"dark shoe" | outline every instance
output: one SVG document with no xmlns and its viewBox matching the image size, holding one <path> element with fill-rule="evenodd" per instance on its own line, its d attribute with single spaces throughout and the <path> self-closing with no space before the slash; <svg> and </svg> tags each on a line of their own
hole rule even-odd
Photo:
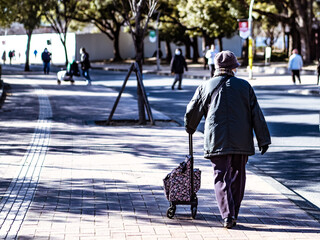
<svg viewBox="0 0 320 240">
<path fill-rule="evenodd" d="M 224 226 L 226 228 L 230 229 L 235 226 L 236 226 L 236 221 L 235 219 L 231 217 L 228 217 L 224 219 L 223 227 Z"/>
<path fill-rule="evenodd" d="M 181 86 L 180 88 L 179 86 L 178 90 L 182 90 Z"/>
</svg>

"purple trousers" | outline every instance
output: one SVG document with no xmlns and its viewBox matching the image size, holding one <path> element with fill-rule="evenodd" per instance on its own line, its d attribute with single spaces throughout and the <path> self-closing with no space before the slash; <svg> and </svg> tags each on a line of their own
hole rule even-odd
<svg viewBox="0 0 320 240">
<path fill-rule="evenodd" d="M 246 177 L 246 171 L 245 167 L 248 160 L 248 155 L 233 154 L 229 155 L 214 156 L 210 159 L 213 165 L 214 175 L 214 180 L 215 192 L 218 205 L 222 218 L 231 217 L 237 218 L 242 200 L 244 196 Z"/>
</svg>

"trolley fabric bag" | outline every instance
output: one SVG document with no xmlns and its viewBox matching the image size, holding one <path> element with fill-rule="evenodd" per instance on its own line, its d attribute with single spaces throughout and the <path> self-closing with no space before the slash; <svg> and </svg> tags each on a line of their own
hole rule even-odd
<svg viewBox="0 0 320 240">
<path fill-rule="evenodd" d="M 191 193 L 191 156 L 187 155 L 185 161 L 181 162 L 179 166 L 172 170 L 172 172 L 168 174 L 164 180 L 164 185 L 166 198 L 170 201 L 191 201 L 191 195 L 196 193 L 199 191 L 201 182 L 201 171 L 198 169 L 194 169 L 193 172 L 194 177 L 193 184 L 194 185 L 193 189 L 193 193 Z"/>
<path fill-rule="evenodd" d="M 176 205 L 190 205 L 192 218 L 195 218 L 197 211 L 198 199 L 196 194 L 200 188 L 201 178 L 201 170 L 193 168 L 193 157 L 192 136 L 193 135 L 189 134 L 189 154 L 186 158 L 184 162 L 180 163 L 180 165 L 174 169 L 163 179 L 164 185 L 165 194 L 170 203 L 170 206 L 167 210 L 167 217 L 172 219 L 175 214 L 176 209 Z"/>
</svg>

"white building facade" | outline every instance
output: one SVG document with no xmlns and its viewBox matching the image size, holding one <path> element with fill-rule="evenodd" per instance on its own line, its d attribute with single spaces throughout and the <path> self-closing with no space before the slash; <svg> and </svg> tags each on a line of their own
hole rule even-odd
<svg viewBox="0 0 320 240">
<path fill-rule="evenodd" d="M 73 59 L 79 60 L 79 49 L 84 46 L 90 55 L 90 61 L 99 61 L 111 59 L 114 57 L 113 52 L 113 43 L 105 34 L 99 33 L 88 33 L 84 34 L 74 33 L 67 33 L 67 47 L 69 62 Z M 64 49 L 58 34 L 54 33 L 45 33 L 43 34 L 33 34 L 31 39 L 29 64 L 42 64 L 41 54 L 46 47 L 52 54 L 52 64 L 65 64 L 65 56 Z M 0 51 L 1 57 L 4 51 L 6 51 L 7 63 L 10 61 L 8 55 L 9 51 L 15 50 L 15 56 L 12 60 L 12 63 L 25 63 L 26 57 L 27 35 L 8 35 L 4 36 L 0 36 Z M 130 33 L 121 32 L 119 45 L 121 57 L 125 59 L 133 59 L 135 56 L 135 51 L 133 42 Z M 237 56 L 241 56 L 242 39 L 236 34 L 232 39 L 223 39 L 224 50 L 229 50 L 234 52 Z M 144 41 L 144 53 L 147 58 L 152 57 L 152 56 L 156 50 L 157 42 L 150 42 L 149 37 L 146 37 Z M 202 51 L 202 40 L 200 37 L 198 49 L 201 56 Z M 161 50 L 165 58 L 165 43 L 161 42 Z M 172 53 L 178 46 L 171 44 Z M 184 46 L 180 48 L 185 52 Z"/>
</svg>

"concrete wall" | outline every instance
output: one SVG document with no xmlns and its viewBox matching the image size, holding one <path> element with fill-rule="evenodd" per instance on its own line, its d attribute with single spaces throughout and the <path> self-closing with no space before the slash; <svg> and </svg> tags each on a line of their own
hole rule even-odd
<svg viewBox="0 0 320 240">
<path fill-rule="evenodd" d="M 77 34 L 76 37 L 76 47 L 75 45 L 76 57 L 78 59 L 80 59 L 80 55 L 79 51 L 81 47 L 85 47 L 86 51 L 88 52 L 90 56 L 90 60 L 95 61 L 113 58 L 113 44 L 111 40 L 104 34 L 96 33 L 98 34 Z"/>
<path fill-rule="evenodd" d="M 33 34 L 31 38 L 30 49 L 30 53 L 29 60 L 31 64 L 42 63 L 41 56 L 42 51 L 43 52 L 44 48 L 48 48 L 48 49 L 52 54 L 52 62 L 56 64 L 65 62 L 65 58 L 64 49 L 58 34 Z M 8 54 L 10 50 L 15 50 L 16 53 L 12 63 L 25 63 L 26 59 L 27 37 L 26 35 L 8 35 L 6 36 L 0 36 L 0 54 L 2 57 L 3 51 L 6 51 L 7 59 L 6 63 L 9 63 L 9 59 Z M 75 56 L 74 46 L 75 46 L 75 33 L 68 33 L 67 38 L 67 46 L 69 58 L 70 59 Z M 36 49 L 37 51 L 37 55 L 33 54 Z M 52 42 L 48 46 L 48 41 Z"/>
<path fill-rule="evenodd" d="M 79 49 L 84 46 L 90 55 L 90 61 L 99 61 L 113 58 L 113 43 L 106 35 L 101 33 L 91 34 L 82 34 L 68 33 L 67 38 L 68 57 L 70 62 L 74 58 L 78 60 L 80 59 Z M 45 47 L 52 53 L 52 64 L 65 64 L 65 59 L 64 50 L 58 34 L 33 34 L 31 39 L 30 56 L 30 64 L 41 63 L 41 54 Z M 25 63 L 25 54 L 27 43 L 27 35 L 8 35 L 6 36 L 0 36 L 0 55 L 2 56 L 3 51 L 6 50 L 7 59 L 7 63 L 9 62 L 8 53 L 11 50 L 16 50 L 16 55 L 12 63 Z M 135 57 L 135 51 L 131 35 L 127 33 L 121 32 L 120 37 L 120 53 L 123 59 L 131 59 Z M 241 56 L 242 39 L 236 34 L 233 38 L 229 39 L 224 38 L 223 41 L 224 50 L 232 50 L 237 56 Z M 144 51 L 145 57 L 152 57 L 156 49 L 156 42 L 151 42 L 147 36 L 144 41 L 145 50 Z M 198 48 L 200 56 L 202 56 L 202 39 L 198 38 Z M 161 41 L 161 49 L 164 58 L 166 52 L 165 43 Z M 178 46 L 171 44 L 171 49 L 173 53 Z M 185 50 L 184 45 L 181 48 L 185 56 Z M 38 52 L 37 56 L 34 55 L 34 49 Z M 52 43 L 48 46 L 48 39 Z"/>
<path fill-rule="evenodd" d="M 223 38 L 223 50 L 229 50 L 233 52 L 237 57 L 241 57 L 241 55 L 242 45 L 244 40 L 241 39 L 239 35 L 235 35 L 231 38 Z"/>
<path fill-rule="evenodd" d="M 76 55 L 78 60 L 80 56 L 79 51 L 81 47 L 85 47 L 89 54 L 92 61 L 100 61 L 106 59 L 110 59 L 114 57 L 113 52 L 113 43 L 105 34 L 99 33 L 94 34 L 76 34 Z M 119 42 L 120 49 L 120 54 L 122 58 L 127 59 L 133 59 L 135 56 L 135 49 L 131 35 L 128 33 L 120 32 L 120 44 Z M 150 42 L 149 37 L 146 37 L 144 41 L 144 55 L 148 58 L 152 56 L 156 50 L 157 43 Z M 163 41 L 161 44 L 161 50 L 165 55 L 165 44 Z M 178 46 L 171 44 L 173 51 Z"/>
</svg>

